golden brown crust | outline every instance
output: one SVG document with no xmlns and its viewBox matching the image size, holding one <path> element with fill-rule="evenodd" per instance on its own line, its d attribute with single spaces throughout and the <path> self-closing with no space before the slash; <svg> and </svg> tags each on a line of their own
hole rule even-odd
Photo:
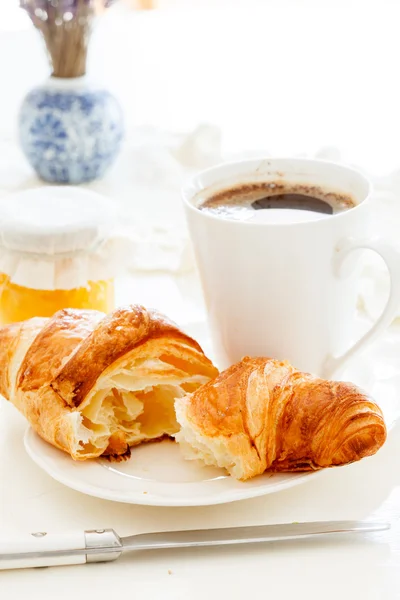
<svg viewBox="0 0 400 600">
<path fill-rule="evenodd" d="M 386 429 L 382 413 L 377 404 L 356 386 L 350 383 L 326 381 L 298 371 L 287 362 L 264 358 L 253 358 L 245 357 L 242 361 L 223 372 L 215 379 L 198 389 L 189 399 L 186 414 L 187 420 L 204 442 L 215 440 L 221 441 L 233 462 L 244 461 L 243 480 L 268 470 L 273 472 L 294 471 L 306 471 L 350 463 L 375 453 L 383 444 L 386 438 Z"/>
<path fill-rule="evenodd" d="M 7 399 L 9 399 L 9 392 L 12 383 L 10 379 L 10 367 L 17 348 L 24 345 L 23 337 L 29 340 L 34 338 L 36 334 L 45 324 L 48 319 L 40 318 L 34 318 L 22 323 L 14 323 L 0 328 L 0 393 Z"/>
<path fill-rule="evenodd" d="M 17 385 L 23 391 L 29 391 L 36 390 L 53 379 L 57 375 L 65 361 L 83 340 L 89 335 L 100 320 L 104 318 L 104 313 L 92 310 L 83 310 L 65 309 L 59 311 L 44 323 L 43 327 L 34 340 L 25 356 L 19 371 Z"/>
<path fill-rule="evenodd" d="M 172 337 L 191 346 L 201 352 L 200 345 L 182 332 L 164 316 L 153 310 L 147 310 L 141 306 L 135 305 L 116 310 L 102 320 L 80 345 L 77 351 L 51 383 L 52 389 L 70 406 L 79 406 L 82 402 L 100 375 L 118 359 L 146 341 L 164 336 Z"/>
<path fill-rule="evenodd" d="M 21 323 L 14 323 L 0 329 L 0 394 L 8 400 L 8 391 L 10 387 L 8 364 L 10 364 L 11 357 L 18 342 L 19 335 L 21 328 Z"/>
</svg>

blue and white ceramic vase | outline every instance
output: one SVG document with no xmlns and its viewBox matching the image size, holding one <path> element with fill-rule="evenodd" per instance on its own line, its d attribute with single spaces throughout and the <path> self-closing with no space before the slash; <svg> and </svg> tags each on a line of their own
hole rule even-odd
<svg viewBox="0 0 400 600">
<path fill-rule="evenodd" d="M 77 184 L 90 181 L 102 177 L 107 169 L 117 157 L 123 137 L 123 117 L 121 108 L 115 97 L 107 90 L 92 84 L 84 77 L 65 79 L 52 77 L 45 83 L 29 92 L 22 103 L 19 116 L 19 134 L 23 151 L 31 165 L 42 179 L 49 182 L 69 184 Z"/>
</svg>

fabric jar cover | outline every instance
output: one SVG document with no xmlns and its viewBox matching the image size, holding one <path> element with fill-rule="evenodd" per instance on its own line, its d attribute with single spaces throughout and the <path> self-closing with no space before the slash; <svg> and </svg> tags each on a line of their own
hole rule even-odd
<svg viewBox="0 0 400 600">
<path fill-rule="evenodd" d="M 0 200 L 0 272 L 8 276 L 12 283 L 29 288 L 42 290 L 73 289 L 86 286 L 88 281 L 96 281 L 110 279 L 118 274 L 126 261 L 128 240 L 116 234 L 117 215 L 112 201 L 92 191 L 71 187 L 43 187 L 8 195 Z"/>
</svg>

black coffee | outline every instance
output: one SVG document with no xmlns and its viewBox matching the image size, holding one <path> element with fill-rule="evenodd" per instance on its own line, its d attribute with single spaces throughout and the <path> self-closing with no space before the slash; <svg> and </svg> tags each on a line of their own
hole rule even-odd
<svg viewBox="0 0 400 600">
<path fill-rule="evenodd" d="M 309 211 L 323 215 L 333 215 L 355 207 L 357 202 L 349 195 L 328 190 L 315 186 L 309 186 L 302 184 L 295 184 L 278 181 L 279 182 L 267 182 L 240 184 L 228 189 L 219 191 L 205 199 L 198 204 L 199 209 L 213 214 L 222 218 L 244 220 L 255 218 L 255 211 L 264 211 L 274 209 L 284 210 L 293 213 L 287 216 L 288 222 L 297 211 Z"/>
<path fill-rule="evenodd" d="M 251 207 L 256 210 L 265 209 L 289 209 L 306 210 L 329 214 L 333 214 L 334 210 L 332 205 L 318 198 L 296 193 L 285 193 L 277 195 L 266 196 L 251 203 Z"/>
</svg>

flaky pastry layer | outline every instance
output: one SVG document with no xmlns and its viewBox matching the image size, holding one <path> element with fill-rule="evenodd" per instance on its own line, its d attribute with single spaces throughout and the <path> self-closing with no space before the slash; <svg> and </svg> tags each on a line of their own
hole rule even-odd
<svg viewBox="0 0 400 600">
<path fill-rule="evenodd" d="M 173 434 L 178 430 L 174 409 L 174 400 L 192 392 L 219 372 L 204 355 L 199 345 L 165 317 L 157 312 L 135 305 L 117 310 L 107 316 L 96 311 L 62 310 L 50 319 L 34 319 L 0 329 L 0 393 L 14 404 L 25 416 L 40 436 L 78 460 L 102 456 L 121 457 L 129 455 L 131 446 Z"/>
</svg>

